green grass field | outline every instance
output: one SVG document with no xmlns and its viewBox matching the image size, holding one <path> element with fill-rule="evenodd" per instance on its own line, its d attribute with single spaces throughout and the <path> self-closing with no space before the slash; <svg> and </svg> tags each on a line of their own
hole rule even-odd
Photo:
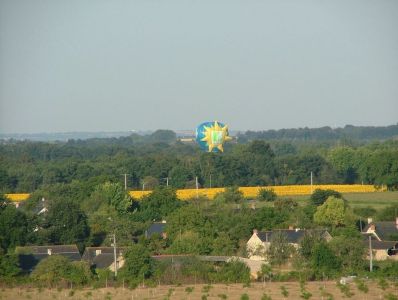
<svg viewBox="0 0 398 300">
<path fill-rule="evenodd" d="M 352 208 L 367 207 L 369 206 L 377 210 L 379 210 L 391 205 L 396 204 L 398 205 L 398 191 L 389 191 L 385 192 L 360 193 L 344 193 L 343 196 L 348 202 Z M 303 205 L 307 204 L 310 198 L 309 194 L 305 196 L 301 195 L 302 196 L 292 196 L 280 197 L 283 198 L 289 198 L 293 199 L 297 201 Z M 264 205 L 273 205 L 268 203 Z"/>
<path fill-rule="evenodd" d="M 347 200 L 351 207 L 355 208 L 358 207 L 365 207 L 369 206 L 379 210 L 386 207 L 394 204 L 398 204 L 398 190 L 393 192 L 387 192 L 365 193 L 351 193 L 343 194 L 344 198 Z"/>
</svg>

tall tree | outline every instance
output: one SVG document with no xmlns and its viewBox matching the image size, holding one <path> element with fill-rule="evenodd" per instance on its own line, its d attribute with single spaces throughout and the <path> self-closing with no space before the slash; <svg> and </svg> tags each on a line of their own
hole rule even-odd
<svg viewBox="0 0 398 300">
<path fill-rule="evenodd" d="M 123 267 L 120 270 L 120 276 L 128 281 L 133 284 L 136 284 L 144 279 L 152 276 L 154 271 L 154 262 L 150 255 L 147 248 L 140 244 L 135 244 L 130 247 L 127 250 L 124 254 L 124 258 L 125 262 Z"/>
<path fill-rule="evenodd" d="M 177 198 L 175 190 L 167 187 L 159 186 L 150 194 L 146 196 L 139 202 L 139 206 L 138 211 L 134 214 L 134 218 L 141 221 L 160 221 L 179 207 L 180 207 L 181 203 Z"/>
<path fill-rule="evenodd" d="M 271 264 L 275 265 L 279 265 L 279 266 L 286 262 L 289 257 L 293 254 L 294 250 L 293 246 L 291 246 L 288 242 L 287 237 L 283 232 L 275 230 L 273 233 L 270 240 L 270 245 L 268 250 L 267 251 L 267 257 L 271 263 Z"/>
<path fill-rule="evenodd" d="M 14 248 L 19 245 L 24 245 L 29 232 L 27 216 L 21 211 L 17 209 L 14 205 L 10 204 L 5 206 L 6 207 L 0 210 L 0 246 L 6 253 L 9 248 Z"/>
<path fill-rule="evenodd" d="M 317 208 L 317 210 L 314 215 L 314 220 L 316 224 L 336 227 L 341 226 L 352 225 L 354 222 L 354 215 L 350 207 L 345 203 L 343 199 L 336 198 L 332 196 L 327 199 L 325 203 Z"/>
<path fill-rule="evenodd" d="M 46 228 L 48 235 L 48 242 L 56 244 L 68 244 L 77 243 L 80 245 L 87 241 L 90 232 L 85 213 L 81 210 L 79 206 L 71 200 L 59 200 L 51 203 L 44 226 Z"/>
</svg>

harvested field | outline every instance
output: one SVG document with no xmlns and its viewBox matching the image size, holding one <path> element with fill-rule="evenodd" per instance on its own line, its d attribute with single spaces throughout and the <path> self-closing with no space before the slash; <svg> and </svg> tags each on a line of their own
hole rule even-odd
<svg viewBox="0 0 398 300">
<path fill-rule="evenodd" d="M 0 299 L 40 299 L 44 300 L 57 299 L 105 299 L 109 300 L 113 299 L 117 300 L 126 299 L 188 299 L 241 299 L 242 294 L 247 294 L 250 299 L 261 299 L 265 293 L 274 300 L 285 299 L 304 299 L 305 295 L 298 282 L 274 282 L 272 283 L 254 283 L 249 287 L 245 287 L 240 284 L 233 284 L 229 285 L 221 284 L 215 284 L 210 286 L 201 284 L 194 285 L 174 286 L 163 286 L 152 288 L 138 288 L 134 290 L 119 288 L 83 289 L 78 290 L 64 289 L 60 290 L 56 289 L 16 288 L 3 288 L 0 292 Z M 387 289 L 383 290 L 374 282 L 366 282 L 368 289 L 368 293 L 358 290 L 355 283 L 349 284 L 349 291 L 345 294 L 337 287 L 336 282 L 329 281 L 327 282 L 308 282 L 305 286 L 304 292 L 308 292 L 307 297 L 311 294 L 313 295 L 309 299 L 359 299 L 363 300 L 378 299 L 396 299 L 398 292 L 397 288 L 391 284 Z M 282 295 L 282 285 L 289 295 Z"/>
</svg>

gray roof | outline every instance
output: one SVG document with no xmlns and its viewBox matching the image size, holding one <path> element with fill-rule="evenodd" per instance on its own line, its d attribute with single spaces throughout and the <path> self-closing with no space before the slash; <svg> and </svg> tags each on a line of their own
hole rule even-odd
<svg viewBox="0 0 398 300">
<path fill-rule="evenodd" d="M 380 241 L 372 234 L 363 233 L 364 236 L 363 243 L 366 248 L 369 248 L 369 236 L 371 237 L 371 241 L 372 249 L 379 250 L 386 250 L 390 248 L 398 248 L 398 242 L 398 241 Z M 396 246 L 397 244 L 397 247 L 394 246 Z"/>
<path fill-rule="evenodd" d="M 112 247 L 86 247 L 85 251 L 82 257 L 82 259 L 86 261 L 91 265 L 97 268 L 108 268 L 114 261 L 114 248 Z M 116 253 L 117 257 L 118 257 L 123 254 L 123 252 L 128 248 L 124 247 L 117 247 L 116 249 Z"/>
<path fill-rule="evenodd" d="M 276 230 L 272 231 L 258 232 L 257 235 L 263 243 L 267 241 L 270 242 L 272 238 L 272 236 L 274 232 L 281 232 L 286 235 L 288 243 L 299 243 L 301 239 L 302 239 L 306 232 L 317 232 L 321 234 L 323 236 L 329 233 L 325 230 L 304 230 L 295 229 L 291 230 Z"/>
<path fill-rule="evenodd" d="M 397 235 L 398 237 L 398 230 L 396 227 L 395 221 L 384 221 L 380 222 L 374 222 L 370 224 L 367 225 L 364 230 L 365 232 L 368 231 L 369 227 L 373 224 L 375 225 L 375 229 L 376 233 L 381 240 L 392 240 L 391 235 Z"/>
<path fill-rule="evenodd" d="M 377 249 L 377 250 L 381 249 L 385 249 L 386 250 L 390 248 L 395 248 L 395 246 L 398 242 L 394 241 L 381 241 L 376 240 L 372 241 L 372 249 Z M 368 242 L 366 243 L 365 243 L 367 247 L 369 246 L 369 242 Z"/>
<path fill-rule="evenodd" d="M 16 251 L 19 252 L 37 254 L 47 254 L 50 249 L 52 254 L 58 254 L 75 253 L 79 253 L 79 251 L 76 245 L 46 245 L 42 246 L 33 246 L 17 247 Z"/>
<path fill-rule="evenodd" d="M 151 225 L 146 231 L 146 236 L 149 237 L 154 234 L 161 234 L 166 231 L 165 230 L 167 224 L 162 222 L 156 222 L 152 224 Z"/>
<path fill-rule="evenodd" d="M 72 261 L 81 261 L 81 256 L 76 245 L 48 245 L 46 246 L 37 246 L 17 247 L 16 251 L 18 254 L 18 258 L 21 269 L 26 272 L 31 272 L 36 266 L 40 261 L 50 256 L 49 252 L 51 252 L 51 255 L 60 255 L 65 257 Z"/>
</svg>

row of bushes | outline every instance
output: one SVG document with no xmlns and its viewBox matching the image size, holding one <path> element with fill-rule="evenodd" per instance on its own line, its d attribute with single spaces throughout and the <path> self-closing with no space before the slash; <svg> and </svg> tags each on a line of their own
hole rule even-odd
<svg viewBox="0 0 398 300">
<path fill-rule="evenodd" d="M 5 279 L 4 282 L 16 284 L 32 284 L 42 287 L 67 287 L 90 286 L 97 287 L 125 285 L 133 288 L 141 284 L 152 286 L 159 284 L 225 283 L 237 283 L 250 284 L 250 269 L 243 262 L 236 260 L 225 263 L 206 262 L 194 257 L 184 257 L 160 261 L 156 261 L 152 259 L 133 262 L 129 261 L 119 270 L 118 277 L 114 279 L 114 274 L 108 269 L 91 269 L 87 262 L 71 262 L 65 257 L 54 255 L 41 261 L 29 276 L 13 273 L 13 277 L 1 273 L 0 279 Z M 273 271 L 269 265 L 263 265 L 262 269 L 258 274 L 258 281 L 298 281 L 302 282 L 323 279 L 336 279 L 343 274 L 336 273 L 320 279 L 316 270 L 304 269 L 300 271 L 282 272 Z M 393 280 L 398 277 L 398 262 L 390 261 L 377 262 L 372 273 L 368 272 L 356 273 L 360 277 L 367 277 L 372 279 Z"/>
</svg>

